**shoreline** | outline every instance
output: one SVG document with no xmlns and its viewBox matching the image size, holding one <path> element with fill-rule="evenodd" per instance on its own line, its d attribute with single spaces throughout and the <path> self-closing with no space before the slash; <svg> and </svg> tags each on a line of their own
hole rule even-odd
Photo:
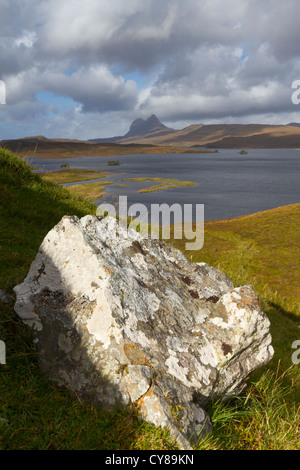
<svg viewBox="0 0 300 470">
<path fill-rule="evenodd" d="M 273 208 L 255 212 L 253 213 L 239 216 L 227 218 L 228 219 L 217 219 L 203 222 L 206 224 L 209 224 L 227 222 L 229 221 L 241 219 L 248 218 L 261 214 L 269 213 L 271 211 L 275 211 L 277 210 L 295 206 L 299 206 L 299 210 L 300 208 L 300 202 L 298 203 L 288 204 L 280 206 L 277 206 Z"/>
</svg>

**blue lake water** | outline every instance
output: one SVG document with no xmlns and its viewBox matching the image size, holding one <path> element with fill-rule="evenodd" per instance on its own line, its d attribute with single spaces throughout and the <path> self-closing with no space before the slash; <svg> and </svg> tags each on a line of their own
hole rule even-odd
<svg viewBox="0 0 300 470">
<path fill-rule="evenodd" d="M 60 170 L 63 163 L 68 163 L 70 168 L 105 171 L 112 174 L 105 181 L 114 180 L 113 184 L 107 186 L 107 195 L 97 203 L 107 202 L 116 203 L 119 195 L 126 195 L 128 199 L 128 206 L 137 203 L 145 204 L 150 212 L 151 204 L 183 204 L 204 204 L 205 221 L 224 219 L 250 214 L 290 204 L 300 203 L 300 151 L 288 149 L 258 149 L 248 150 L 248 154 L 240 155 L 237 149 L 220 149 L 219 153 L 203 154 L 167 154 L 118 156 L 102 157 L 89 157 L 54 159 L 47 159 L 31 158 L 30 163 L 44 171 L 51 171 Z M 138 189 L 156 184 L 152 182 L 144 183 L 121 181 L 125 178 L 146 177 L 153 177 L 174 178 L 178 180 L 189 180 L 197 183 L 196 186 L 176 188 L 150 193 L 138 193 Z M 120 160 L 121 166 L 108 166 L 108 160 Z M 119 184 L 127 184 L 129 187 L 120 187 Z"/>
</svg>

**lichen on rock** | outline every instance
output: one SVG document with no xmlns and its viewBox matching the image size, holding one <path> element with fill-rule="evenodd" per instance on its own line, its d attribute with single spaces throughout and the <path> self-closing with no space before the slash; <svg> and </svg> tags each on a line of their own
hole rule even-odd
<svg viewBox="0 0 300 470">
<path fill-rule="evenodd" d="M 223 273 L 203 263 L 190 263 L 180 251 L 160 240 L 145 239 L 132 229 L 128 230 L 111 217 L 100 219 L 92 215 L 80 218 L 66 216 L 47 234 L 23 283 L 15 287 L 16 298 L 15 311 L 31 329 L 39 354 L 41 370 L 58 383 L 66 385 L 84 399 L 109 410 L 117 404 L 135 403 L 142 417 L 156 426 L 167 426 L 182 448 L 188 448 L 212 428 L 204 408 L 213 398 L 235 395 L 241 392 L 250 373 L 270 360 L 273 354 L 268 319 L 260 307 L 257 296 L 250 285 L 236 288 Z"/>
</svg>

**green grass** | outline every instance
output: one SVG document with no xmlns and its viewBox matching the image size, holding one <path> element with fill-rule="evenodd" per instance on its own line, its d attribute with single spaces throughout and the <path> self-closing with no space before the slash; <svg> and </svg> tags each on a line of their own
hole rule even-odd
<svg viewBox="0 0 300 470">
<path fill-rule="evenodd" d="M 70 193 L 71 195 L 75 195 L 83 197 L 91 201 L 94 201 L 101 198 L 105 193 L 106 189 L 106 186 L 112 184 L 113 180 L 108 182 L 93 182 L 78 184 L 66 187 L 66 188 Z"/>
<path fill-rule="evenodd" d="M 264 309 L 270 319 L 275 355 L 271 363 L 255 373 L 249 380 L 248 387 L 242 395 L 229 403 L 213 403 L 208 411 L 213 423 L 213 434 L 206 440 L 198 444 L 197 449 L 299 449 L 299 366 L 291 365 L 292 341 L 300 339 L 299 320 L 299 204 L 249 217 L 206 224 L 204 248 L 199 252 L 190 252 L 185 254 L 195 261 L 205 261 L 225 271 L 238 284 L 251 283 L 259 292 Z M 7 365 L 0 365 L 0 449 L 109 449 L 113 450 L 128 449 L 158 449 L 171 450 L 176 448 L 167 433 L 141 421 L 137 415 L 135 409 L 116 409 L 109 414 L 72 396 L 68 389 L 56 387 L 40 373 L 35 348 L 29 331 L 13 311 L 14 302 L 4 304 L 0 302 L 0 339 L 5 341 L 7 350 Z M 14 286 L 23 281 L 45 235 L 65 215 L 76 215 L 80 217 L 89 213 L 95 213 L 96 207 L 84 198 L 71 196 L 66 189 L 41 179 L 39 175 L 34 175 L 27 164 L 9 152 L 0 149 L 0 287 L 11 293 Z M 184 251 L 183 241 L 175 240 L 176 244 Z"/>
<path fill-rule="evenodd" d="M 237 397 L 232 403 L 225 405 L 219 401 L 212 405 L 209 413 L 214 424 L 214 428 L 211 436 L 197 445 L 197 449 L 230 450 L 288 450 L 299 449 L 300 419 L 299 405 L 295 404 L 290 386 L 284 386 L 282 382 L 284 377 L 267 370 L 256 383 L 252 383 L 241 397 Z M 291 383 L 299 382 L 299 371 L 295 367 L 285 373 Z"/>
<path fill-rule="evenodd" d="M 153 181 L 157 183 L 159 183 L 158 184 L 142 189 L 139 190 L 140 193 L 144 193 L 163 190 L 181 187 L 188 186 L 193 186 L 197 184 L 197 183 L 189 181 L 180 181 L 176 179 L 156 177 L 137 177 L 133 178 L 127 178 L 122 180 L 124 181 L 145 182 L 149 181 Z"/>
<path fill-rule="evenodd" d="M 52 183 L 41 180 L 40 176 L 32 173 L 28 165 L 13 154 L 0 150 L 0 212 L 1 216 L 0 229 L 0 284 L 2 288 L 10 290 L 25 277 L 27 271 L 36 254 L 41 242 L 50 229 L 65 215 L 76 214 L 81 217 L 87 213 L 95 213 L 96 207 L 83 198 L 72 198 L 67 190 Z"/>
<path fill-rule="evenodd" d="M 39 175 L 43 180 L 58 184 L 63 184 L 83 181 L 95 179 L 104 178 L 111 175 L 111 173 L 86 170 L 72 169 L 64 170 L 49 172 L 44 172 Z M 72 196 L 79 196 L 92 202 L 101 198 L 105 194 L 106 186 L 112 184 L 113 180 L 109 181 L 94 182 L 88 181 L 84 183 L 68 186 L 65 188 Z"/>
<path fill-rule="evenodd" d="M 40 177 L 46 181 L 49 181 L 56 184 L 72 183 L 73 182 L 103 178 L 104 178 L 112 173 L 86 170 L 74 169 L 66 169 L 68 170 L 63 170 L 48 172 L 44 172 L 39 174 Z"/>
</svg>

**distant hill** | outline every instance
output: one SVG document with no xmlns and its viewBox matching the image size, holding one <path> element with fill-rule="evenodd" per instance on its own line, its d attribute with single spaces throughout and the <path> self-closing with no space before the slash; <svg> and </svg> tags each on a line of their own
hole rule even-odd
<svg viewBox="0 0 300 470">
<path fill-rule="evenodd" d="M 43 136 L 25 137 L 20 139 L 0 141 L 0 147 L 6 147 L 10 150 L 19 154 L 31 156 L 59 156 L 63 157 L 70 156 L 82 156 L 115 155 L 143 153 L 186 153 L 210 149 L 233 148 L 239 149 L 262 148 L 291 148 L 300 149 L 300 123 L 292 123 L 285 125 L 251 124 L 193 124 L 181 130 L 176 130 L 166 126 L 154 114 L 146 119 L 139 118 L 133 121 L 126 135 L 107 138 L 101 138 L 82 141 L 74 139 L 49 139 Z"/>
<path fill-rule="evenodd" d="M 129 139 L 134 140 L 142 138 L 150 139 L 165 135 L 169 135 L 177 131 L 173 129 L 169 128 L 160 122 L 158 118 L 153 114 L 146 120 L 139 118 L 133 121 L 128 132 L 124 136 L 120 136 L 109 138 L 101 138 L 88 140 L 91 142 L 98 143 L 120 143 L 125 141 Z"/>
<path fill-rule="evenodd" d="M 195 124 L 189 126 L 181 130 L 175 130 L 164 125 L 160 121 L 154 114 L 145 120 L 140 118 L 133 121 L 128 132 L 124 135 L 105 139 L 94 139 L 89 142 L 106 143 L 133 144 L 156 145 L 194 147 L 223 148 L 300 148 L 300 124 L 296 123 L 291 123 L 287 125 L 245 124 L 213 124 L 209 125 Z"/>
<path fill-rule="evenodd" d="M 35 136 L 16 139 L 0 141 L 0 147 L 5 148 L 23 157 L 63 158 L 86 156 L 110 156 L 123 155 L 146 154 L 195 153 L 203 152 L 204 153 L 213 153 L 217 151 L 205 149 L 201 150 L 190 148 L 184 148 L 174 145 L 154 145 L 149 143 L 145 144 L 135 143 L 122 143 L 116 142 L 115 138 L 113 142 L 109 141 L 102 142 L 84 141 L 66 139 L 49 139 L 43 136 Z M 161 132 L 158 128 L 156 132 Z"/>
</svg>

